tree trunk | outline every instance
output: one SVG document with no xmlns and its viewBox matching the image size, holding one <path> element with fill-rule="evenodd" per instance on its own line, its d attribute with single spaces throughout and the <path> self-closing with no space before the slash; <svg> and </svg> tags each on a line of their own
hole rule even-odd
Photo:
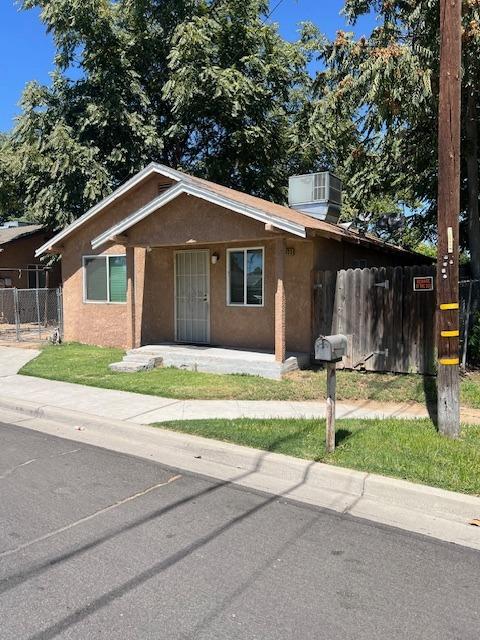
<svg viewBox="0 0 480 640">
<path fill-rule="evenodd" d="M 466 157 L 467 177 L 468 199 L 468 239 L 471 258 L 471 267 L 473 278 L 480 279 L 480 236 L 479 197 L 478 139 L 477 110 L 476 98 L 472 89 L 469 87 L 467 98 L 466 125 Z"/>
</svg>

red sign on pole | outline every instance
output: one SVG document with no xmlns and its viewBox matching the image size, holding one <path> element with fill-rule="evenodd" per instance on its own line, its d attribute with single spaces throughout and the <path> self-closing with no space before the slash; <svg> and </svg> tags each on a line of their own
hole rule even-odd
<svg viewBox="0 0 480 640">
<path fill-rule="evenodd" d="M 423 276 L 419 277 L 413 277 L 413 290 L 417 292 L 418 291 L 434 291 L 434 281 L 433 276 Z"/>
</svg>

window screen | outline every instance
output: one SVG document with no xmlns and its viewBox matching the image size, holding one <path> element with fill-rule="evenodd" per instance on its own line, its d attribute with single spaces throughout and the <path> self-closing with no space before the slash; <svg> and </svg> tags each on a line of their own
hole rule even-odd
<svg viewBox="0 0 480 640">
<path fill-rule="evenodd" d="M 86 274 L 85 279 L 86 287 L 85 298 L 89 301 L 108 301 L 107 270 L 107 262 L 105 257 L 93 257 L 85 259 L 85 268 Z"/>
<path fill-rule="evenodd" d="M 263 301 L 263 252 L 260 248 L 255 250 L 249 250 L 246 252 L 247 258 L 247 304 L 252 305 L 262 305 Z"/>
<path fill-rule="evenodd" d="M 126 302 L 126 260 L 125 256 L 116 256 L 114 257 L 109 257 L 109 282 L 110 302 Z"/>
</svg>

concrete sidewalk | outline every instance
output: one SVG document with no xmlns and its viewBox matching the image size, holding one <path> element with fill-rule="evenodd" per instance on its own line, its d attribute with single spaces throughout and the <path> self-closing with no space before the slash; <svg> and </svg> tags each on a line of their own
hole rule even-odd
<svg viewBox="0 0 480 640">
<path fill-rule="evenodd" d="M 0 348 L 0 374 L 1 386 L 0 407 L 22 410 L 22 402 L 26 401 L 29 412 L 35 405 L 47 416 L 48 410 L 84 413 L 93 417 L 124 421 L 141 424 L 179 420 L 223 418 L 227 419 L 248 418 L 325 418 L 325 403 L 321 401 L 182 400 L 93 387 L 20 375 L 16 373 L 23 365 L 37 355 L 39 351 L 14 348 Z M 429 418 L 428 409 L 423 405 L 411 402 L 399 403 L 381 403 L 367 400 L 337 402 L 337 418 L 381 419 L 396 418 Z M 462 412 L 462 421 L 480 425 L 480 410 L 464 408 Z"/>
<path fill-rule="evenodd" d="M 144 424 L 167 421 L 209 418 L 223 418 L 232 419 L 245 417 L 252 418 L 321 418 L 325 416 L 325 403 L 321 401 L 251 401 L 219 400 L 178 400 L 115 390 L 103 389 L 88 386 L 18 375 L 1 377 L 2 398 L 10 402 L 18 402 L 18 409 L 23 400 L 34 403 L 40 408 L 52 408 L 85 413 L 98 417 Z M 337 402 L 337 418 L 422 418 L 429 416 L 426 408 L 415 403 L 391 404 L 379 403 L 371 401 Z M 470 411 L 470 416 L 463 416 L 480 424 L 480 411 Z"/>
<path fill-rule="evenodd" d="M 23 348 L 0 346 L 0 378 L 16 374 L 21 368 L 40 353 L 40 351 L 36 349 L 27 347 Z"/>
</svg>

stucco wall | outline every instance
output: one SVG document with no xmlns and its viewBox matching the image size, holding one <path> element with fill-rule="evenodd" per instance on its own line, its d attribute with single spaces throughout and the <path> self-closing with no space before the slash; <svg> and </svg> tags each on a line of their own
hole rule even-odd
<svg viewBox="0 0 480 640">
<path fill-rule="evenodd" d="M 313 267 L 314 244 L 310 241 L 300 241 L 288 239 L 286 243 L 287 253 L 285 257 L 285 280 L 286 302 L 286 341 L 287 351 L 309 352 L 311 348 L 311 316 L 312 312 L 311 305 L 312 301 L 311 290 L 311 274 Z M 291 249 L 295 251 L 291 256 Z"/>
<path fill-rule="evenodd" d="M 132 243 L 151 246 L 188 245 L 193 248 L 206 244 L 220 243 L 226 241 L 240 241 L 249 240 L 260 237 L 265 238 L 269 237 L 274 238 L 277 234 L 266 232 L 264 224 L 245 216 L 210 203 L 204 200 L 183 194 L 154 213 L 141 221 L 128 231 L 128 238 Z"/>
<path fill-rule="evenodd" d="M 195 246 L 195 249 L 208 249 L 210 257 L 214 252 L 220 256 L 216 265 L 210 264 L 210 318 L 211 344 L 266 350 L 274 349 L 274 296 L 275 292 L 274 241 L 263 241 Z M 146 254 L 146 271 L 141 339 L 142 344 L 175 340 L 174 315 L 174 268 L 175 252 L 181 248 L 155 248 Z M 287 303 L 287 349 L 293 351 L 308 351 L 310 340 L 310 274 L 313 251 L 311 241 L 288 242 L 286 247 L 295 249 L 295 255 L 285 255 Z M 241 247 L 245 248 L 263 246 L 265 253 L 265 264 L 264 307 L 233 307 L 227 305 L 227 248 Z"/>
<path fill-rule="evenodd" d="M 269 350 L 273 347 L 274 325 L 273 301 L 274 290 L 273 285 L 274 275 L 272 242 L 261 242 L 231 243 L 229 247 L 240 247 L 265 246 L 265 282 L 263 307 L 229 307 L 226 302 L 227 260 L 226 256 L 227 246 L 218 244 L 199 246 L 195 245 L 195 249 L 207 248 L 210 256 L 214 253 L 219 254 L 219 261 L 214 265 L 210 264 L 210 340 L 212 344 Z M 174 269 L 175 251 L 181 248 L 156 248 L 147 253 L 143 317 L 142 324 L 142 343 L 165 341 L 175 341 L 174 315 Z"/>
<path fill-rule="evenodd" d="M 67 239 L 62 250 L 62 267 L 64 314 L 64 337 L 66 341 L 75 341 L 106 346 L 125 346 L 127 342 L 126 303 L 84 303 L 83 298 L 83 276 L 82 257 L 86 255 L 125 254 L 125 247 L 120 245 L 104 247 L 93 252 L 90 241 L 105 230 L 154 198 L 157 194 L 159 179 L 153 176 L 135 188 L 126 196 L 106 208 Z M 135 252 L 137 268 L 137 281 L 136 292 L 139 297 L 143 291 L 142 272 L 142 259 L 144 251 L 139 249 Z M 142 311 L 139 303 L 137 313 Z"/>
</svg>

